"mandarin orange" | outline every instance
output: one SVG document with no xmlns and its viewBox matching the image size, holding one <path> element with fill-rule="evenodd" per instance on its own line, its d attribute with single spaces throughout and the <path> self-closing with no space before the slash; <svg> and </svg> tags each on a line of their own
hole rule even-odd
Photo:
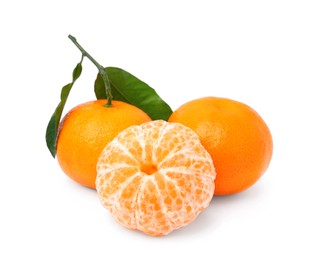
<svg viewBox="0 0 318 260">
<path fill-rule="evenodd" d="M 161 120 L 157 120 L 128 128 L 124 130 L 107 145 L 100 155 L 97 165 L 96 189 L 101 202 L 110 212 L 117 222 L 127 228 L 141 231 L 152 236 L 161 236 L 190 223 L 208 206 L 213 196 L 215 172 L 212 159 L 207 151 L 203 148 L 197 135 L 189 128 L 177 123 L 168 123 Z"/>
<path fill-rule="evenodd" d="M 210 97 L 206 97 L 191 101 L 183 105 L 173 112 L 168 121 L 181 123 L 195 131 L 200 138 L 202 144 L 212 157 L 217 174 L 215 182 L 215 195 L 224 195 L 237 193 L 246 189 L 255 183 L 265 172 L 270 162 L 272 156 L 273 146 L 272 137 L 269 129 L 264 121 L 258 113 L 250 107 L 240 102 L 224 98 Z"/>
<path fill-rule="evenodd" d="M 95 188 L 96 172 L 96 163 L 101 152 L 105 145 L 109 142 L 121 131 L 130 126 L 140 124 L 151 120 L 147 114 L 138 108 L 129 104 L 119 101 L 112 100 L 112 107 L 105 107 L 107 100 L 97 100 L 78 105 L 66 114 L 61 123 L 57 141 L 57 155 L 58 161 L 63 171 L 72 179 L 80 184 L 91 188 Z"/>
</svg>

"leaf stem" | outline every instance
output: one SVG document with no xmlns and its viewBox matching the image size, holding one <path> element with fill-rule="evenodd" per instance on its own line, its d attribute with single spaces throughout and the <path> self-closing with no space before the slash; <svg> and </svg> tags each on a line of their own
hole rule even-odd
<svg viewBox="0 0 318 260">
<path fill-rule="evenodd" d="M 112 99 L 111 88 L 110 83 L 108 78 L 107 73 L 104 67 L 99 64 L 87 51 L 77 42 L 76 38 L 71 35 L 68 36 L 68 37 L 77 47 L 81 52 L 82 54 L 82 58 L 85 57 L 87 57 L 97 68 L 103 80 L 105 87 L 107 99 L 107 103 L 104 105 L 107 107 L 111 107 L 112 105 Z"/>
</svg>

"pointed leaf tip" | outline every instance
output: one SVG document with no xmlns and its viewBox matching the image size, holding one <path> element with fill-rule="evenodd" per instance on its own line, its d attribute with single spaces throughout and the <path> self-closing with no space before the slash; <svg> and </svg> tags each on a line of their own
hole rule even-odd
<svg viewBox="0 0 318 260">
<path fill-rule="evenodd" d="M 60 96 L 60 101 L 55 110 L 48 124 L 46 131 L 46 143 L 49 150 L 54 159 L 56 155 L 56 146 L 58 131 L 59 125 L 63 110 L 70 92 L 75 82 L 80 76 L 82 71 L 82 66 L 81 62 L 79 63 L 78 63 L 73 71 L 73 81 L 62 88 Z"/>
</svg>

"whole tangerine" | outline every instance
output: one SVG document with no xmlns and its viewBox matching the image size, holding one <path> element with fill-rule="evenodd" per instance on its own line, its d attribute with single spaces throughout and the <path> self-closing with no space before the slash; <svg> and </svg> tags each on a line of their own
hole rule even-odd
<svg viewBox="0 0 318 260">
<path fill-rule="evenodd" d="M 105 107 L 107 100 L 97 100 L 84 103 L 77 106 L 67 113 L 63 119 L 60 126 L 57 142 L 57 159 L 63 171 L 72 179 L 78 183 L 91 188 L 95 188 L 96 173 L 96 166 L 98 158 L 105 145 L 109 143 L 118 133 L 130 126 L 134 125 L 138 125 L 152 120 L 149 116 L 139 108 L 124 102 L 113 100 L 111 107 Z"/>
<path fill-rule="evenodd" d="M 168 121 L 181 123 L 195 131 L 199 136 L 201 143 L 210 154 L 213 160 L 216 171 L 215 190 L 215 195 L 225 195 L 237 193 L 242 191 L 253 185 L 264 173 L 267 169 L 271 160 L 273 149 L 273 143 L 271 133 L 267 125 L 258 113 L 246 104 L 226 98 L 210 97 L 204 97 L 186 103 L 173 112 Z"/>
</svg>

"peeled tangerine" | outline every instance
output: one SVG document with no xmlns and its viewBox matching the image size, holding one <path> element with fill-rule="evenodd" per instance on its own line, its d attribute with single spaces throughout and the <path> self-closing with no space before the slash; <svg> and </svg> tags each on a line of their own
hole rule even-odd
<svg viewBox="0 0 318 260">
<path fill-rule="evenodd" d="M 161 236 L 190 223 L 210 204 L 214 191 L 214 180 L 216 175 L 212 160 L 209 154 L 202 146 L 197 135 L 189 128 L 177 123 L 168 123 L 162 120 L 158 120 L 127 128 L 120 133 L 105 147 L 100 156 L 97 165 L 97 171 L 96 188 L 101 202 L 110 212 L 117 222 L 129 229 L 138 230 L 153 236 Z"/>
</svg>

